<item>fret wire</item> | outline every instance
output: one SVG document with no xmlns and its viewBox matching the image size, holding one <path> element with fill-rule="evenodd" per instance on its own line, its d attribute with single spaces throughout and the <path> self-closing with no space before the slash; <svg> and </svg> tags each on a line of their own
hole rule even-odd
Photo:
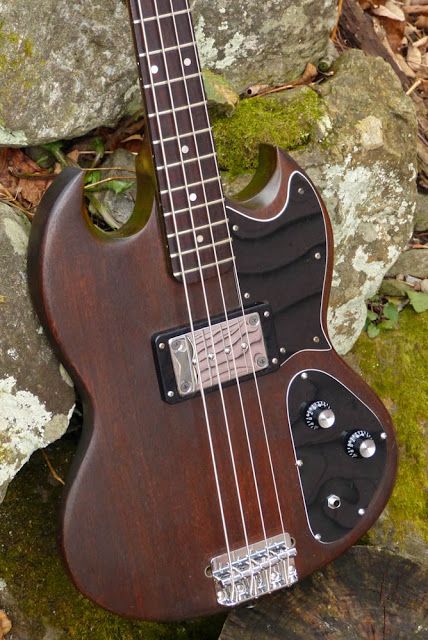
<svg viewBox="0 0 428 640">
<path fill-rule="evenodd" d="M 144 52 L 138 53 L 139 57 L 146 57 L 152 55 L 162 54 L 163 53 L 172 51 L 177 50 L 188 47 L 195 47 L 197 46 L 195 41 L 190 41 L 192 42 L 184 43 L 179 45 L 167 47 L 164 49 L 148 50 L 148 52 Z"/>
<path fill-rule="evenodd" d="M 200 74 L 198 73 L 194 73 L 186 76 L 182 76 L 180 77 L 153 83 L 145 84 L 143 85 L 145 90 L 146 89 L 151 89 L 162 86 L 166 86 L 180 81 L 186 81 L 193 78 L 199 78 Z"/>
<path fill-rule="evenodd" d="M 176 161 L 178 162 L 168 164 L 166 165 L 161 165 L 157 166 L 157 170 L 165 170 L 165 168 L 173 168 L 189 164 L 193 162 L 197 162 L 199 158 L 199 160 L 203 160 L 207 159 L 216 158 L 217 156 L 215 152 L 211 153 L 192 158 L 187 159 L 182 162 Z"/>
<path fill-rule="evenodd" d="M 179 191 L 180 190 L 192 188 L 198 186 L 215 181 L 219 181 L 216 175 L 215 177 L 206 179 L 204 180 L 193 183 L 189 183 L 185 185 L 182 185 L 178 187 L 175 187 L 169 190 L 163 190 L 159 191 L 160 195 L 163 195 Z"/>
<path fill-rule="evenodd" d="M 215 204 L 224 203 L 224 199 L 222 198 L 217 200 L 206 202 L 193 206 L 192 205 L 192 210 L 198 209 L 204 207 L 206 208 L 210 206 Z M 189 207 L 187 207 L 182 209 L 171 211 L 173 212 L 164 212 L 164 216 L 167 217 L 178 214 L 185 213 L 189 213 Z"/>
<path fill-rule="evenodd" d="M 188 274 L 194 273 L 199 271 L 202 269 L 204 270 L 213 267 L 218 267 L 216 266 L 229 263 L 235 261 L 235 255 L 230 257 L 222 260 L 207 264 L 195 268 L 187 269 L 182 272 L 176 272 L 173 274 L 175 277 L 179 277 Z"/>
<path fill-rule="evenodd" d="M 189 255 L 198 251 L 203 251 L 209 249 L 213 249 L 213 247 L 217 247 L 222 246 L 227 244 L 231 244 L 232 240 L 228 238 L 226 239 L 209 244 L 205 245 L 198 245 L 197 247 L 187 250 L 181 252 L 181 256 Z M 179 257 L 180 253 L 176 253 L 169 255 L 173 259 Z"/>
<path fill-rule="evenodd" d="M 158 140 L 152 140 L 152 143 L 158 145 L 156 144 L 161 144 L 175 140 L 180 140 L 180 138 L 184 138 L 197 135 L 198 134 L 206 133 L 211 131 L 211 127 L 207 128 L 206 128 L 192 132 L 179 134 L 178 136 L 172 136 L 168 138 L 162 138 Z"/>
<path fill-rule="evenodd" d="M 179 11 L 162 14 L 158 16 L 153 16 L 145 18 L 141 20 L 134 20 L 134 24 L 140 24 L 155 21 L 159 18 L 159 19 L 171 17 L 183 14 L 189 14 L 189 10 L 187 9 L 183 9 L 185 10 L 179 10 Z"/>
<path fill-rule="evenodd" d="M 162 111 L 160 111 L 157 113 L 147 113 L 146 116 L 149 117 L 154 117 L 171 114 L 174 112 L 178 112 L 182 111 L 189 110 L 189 105 L 184 105 L 184 106 L 166 110 Z M 194 103 L 190 106 L 190 108 L 202 107 L 206 105 L 206 100 L 200 102 Z"/>
<path fill-rule="evenodd" d="M 220 220 L 210 224 L 201 225 L 197 227 L 195 227 L 194 231 L 197 232 L 229 223 L 229 219 L 223 219 L 225 220 Z M 193 229 L 189 229 L 187 230 L 183 230 L 176 233 L 171 233 L 167 234 L 167 238 L 174 239 L 178 236 L 181 236 L 193 232 Z"/>
</svg>

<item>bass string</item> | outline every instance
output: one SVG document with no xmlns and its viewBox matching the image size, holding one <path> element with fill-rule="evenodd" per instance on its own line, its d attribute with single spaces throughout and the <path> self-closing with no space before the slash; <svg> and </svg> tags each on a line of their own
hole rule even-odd
<svg viewBox="0 0 428 640">
<path fill-rule="evenodd" d="M 268 455 L 269 463 L 275 494 L 275 499 L 278 511 L 283 536 L 285 541 L 285 529 L 278 488 L 267 429 L 266 421 L 263 408 L 260 391 L 250 346 L 250 359 L 252 366 L 252 374 L 256 389 L 257 398 Z M 238 305 L 244 319 L 245 313 L 240 284 L 235 261 L 232 262 L 238 301 Z M 199 73 L 199 79 L 202 90 L 205 96 L 205 91 L 202 80 L 202 71 L 199 57 L 195 46 L 196 61 Z M 193 25 L 189 7 L 188 0 L 184 0 L 188 11 L 187 15 L 190 27 L 193 33 Z M 250 345 L 249 335 L 246 323 L 244 323 L 247 344 Z M 209 133 L 211 141 L 212 148 L 215 149 L 215 144 L 211 128 Z M 229 240 L 232 247 L 232 239 L 230 233 L 229 225 L 226 225 Z M 210 123 L 208 109 L 205 101 L 205 113 L 208 121 Z M 203 183 L 203 173 L 200 161 L 198 156 L 200 174 Z M 217 161 L 215 163 L 218 180 L 221 182 Z M 175 16 L 173 16 L 177 40 L 178 36 Z M 259 497 L 258 486 L 257 488 L 259 507 L 261 510 L 261 505 Z M 184 82 L 187 89 L 187 81 L 183 72 Z M 190 108 L 190 112 L 193 126 L 193 116 Z M 172 14 L 172 0 L 170 0 Z M 226 208 L 224 214 L 227 219 Z M 242 404 L 242 396 L 240 393 L 240 399 Z M 213 236 L 211 224 L 210 227 L 212 236 Z M 214 252 L 216 251 L 213 239 Z M 229 321 L 229 319 L 226 311 L 226 316 Z M 189 105 L 191 101 L 188 99 Z M 220 282 L 222 278 L 219 276 Z M 224 300 L 223 304 L 226 305 Z"/>
<path fill-rule="evenodd" d="M 232 442 L 231 432 L 229 421 L 220 374 L 218 359 L 214 356 L 214 361 L 218 382 L 223 415 L 232 467 L 234 480 L 244 537 L 248 555 L 250 554 L 248 534 L 236 464 L 236 460 Z M 197 241 L 191 200 L 189 198 L 188 203 L 195 246 L 199 272 L 207 318 L 211 339 L 211 343 L 215 355 L 214 337 L 210 311 L 201 260 Z M 171 87 L 170 76 L 167 60 L 165 54 L 165 44 L 157 7 L 155 2 L 155 12 L 162 51 L 163 60 L 167 81 L 167 85 L 172 107 L 172 116 L 174 121 L 175 131 L 179 140 L 179 129 L 176 114 L 174 108 L 174 101 Z M 184 168 L 183 175 L 187 196 L 189 197 L 187 176 Z M 215 259 L 219 280 L 220 288 L 222 288 L 217 256 L 215 253 Z M 192 118 L 192 132 L 195 143 L 195 148 L 197 152 L 196 134 Z M 202 180 L 205 202 L 208 203 L 204 181 Z M 254 576 L 253 566 L 250 565 L 252 580 L 251 588 L 253 588 Z M 180 143 L 178 146 L 182 164 L 184 160 Z M 184 68 L 183 70 L 184 83 L 186 87 Z M 176 32 L 177 42 L 179 46 L 178 34 Z M 202 381 L 200 378 L 200 387 L 202 390 Z M 186 86 L 187 99 L 189 103 L 187 88 Z M 232 349 L 232 356 L 234 361 L 234 355 Z M 236 379 L 238 383 L 237 371 L 236 373 Z M 227 313 L 225 306 L 224 308 L 225 313 Z M 209 208 L 207 205 L 207 210 L 209 213 Z M 172 197 L 171 204 L 173 209 Z"/>
<path fill-rule="evenodd" d="M 285 541 L 285 529 L 280 500 L 278 487 L 269 440 L 266 423 L 256 371 L 254 365 L 254 360 L 251 356 L 253 380 L 255 384 L 257 397 L 266 445 L 269 461 L 269 465 L 275 492 L 275 496 L 282 532 Z M 238 299 L 238 305 L 242 313 L 242 317 L 245 317 L 244 301 L 243 301 L 240 282 L 235 260 L 231 264 L 234 272 L 235 283 Z M 200 84 L 205 96 L 205 91 L 202 79 L 202 70 L 199 57 L 196 51 L 196 62 L 198 66 Z M 185 0 L 190 28 L 193 30 L 193 25 L 189 7 L 189 1 Z M 212 149 L 216 149 L 211 127 L 209 133 L 211 141 Z M 247 344 L 250 344 L 247 325 L 245 324 Z M 206 116 L 209 123 L 209 116 L 207 104 L 204 105 Z M 217 161 L 215 163 L 218 179 L 221 180 Z M 229 239 L 232 243 L 232 239 L 230 232 L 229 225 L 226 226 Z M 225 216 L 227 219 L 226 207 L 225 209 Z"/>
<path fill-rule="evenodd" d="M 205 392 L 201 384 L 200 389 L 211 457 L 218 501 L 227 554 L 230 567 L 232 563 L 230 543 L 225 517 L 225 513 L 221 490 L 217 463 L 207 405 Z M 177 222 L 173 214 L 173 220 L 177 241 L 178 255 L 182 274 L 185 297 L 191 332 L 194 343 L 196 344 L 194 324 L 187 281 L 185 272 L 180 239 L 178 232 Z M 147 57 L 150 81 L 153 86 L 153 75 L 150 62 L 149 63 L 150 52 L 145 30 L 141 0 L 137 0 L 137 5 L 136 9 L 138 14 L 141 28 L 141 32 Z M 161 133 L 161 127 L 156 92 L 153 87 L 153 97 L 158 125 L 160 138 L 160 145 L 164 161 L 164 166 L 167 167 L 167 157 Z M 198 372 L 199 380 L 201 380 L 201 374 L 199 360 L 197 359 L 196 365 Z M 168 185 L 168 189 L 171 193 L 171 185 L 168 172 L 166 170 L 166 177 Z M 172 211 L 173 209 L 173 203 L 171 197 Z M 232 579 L 233 581 L 233 574 L 231 571 Z"/>
<path fill-rule="evenodd" d="M 232 360 L 242 416 L 247 446 L 256 495 L 257 503 L 264 540 L 267 548 L 267 533 L 261 500 L 250 436 L 246 412 L 237 368 L 236 359 L 232 350 Z M 226 326 L 230 346 L 232 341 L 228 312 L 221 274 L 219 268 L 217 251 L 209 206 L 207 206 L 207 214 L 213 249 L 214 253 L 218 279 L 224 312 L 226 319 Z M 194 119 L 191 104 L 184 65 L 181 54 L 179 57 L 182 76 L 184 80 L 184 84 L 189 111 L 193 137 L 194 137 L 197 154 L 197 158 L 199 173 L 204 192 L 205 200 L 208 203 L 202 166 L 197 147 Z M 177 23 L 172 0 L 169 0 L 170 12 L 172 16 L 177 44 L 179 44 L 179 37 Z M 255 374 L 250 338 L 246 328 L 246 344 L 249 345 L 249 355 Z M 195 60 L 200 74 L 199 58 L 195 46 Z M 193 34 L 193 26 L 191 22 L 189 7 L 187 6 L 190 26 Z M 232 239 L 229 233 L 229 243 L 233 256 Z M 205 98 L 205 91 L 203 86 L 200 87 Z M 209 125 L 209 113 L 206 111 L 207 120 Z M 217 173 L 217 177 L 221 188 L 220 176 Z M 247 363 L 247 352 L 243 354 Z M 214 143 L 211 138 L 212 147 L 214 150 Z M 243 341 L 241 327 L 239 330 Z M 226 218 L 226 212 L 224 207 L 224 214 Z M 246 315 L 243 312 L 242 319 Z M 244 326 L 247 326 L 244 321 Z M 216 160 L 215 164 L 217 168 Z"/>
</svg>

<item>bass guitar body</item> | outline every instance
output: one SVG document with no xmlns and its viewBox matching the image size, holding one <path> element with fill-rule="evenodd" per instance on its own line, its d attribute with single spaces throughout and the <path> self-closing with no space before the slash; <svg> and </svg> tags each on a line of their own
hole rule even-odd
<svg viewBox="0 0 428 640">
<path fill-rule="evenodd" d="M 179 202 L 171 208 L 176 227 L 170 232 L 163 192 L 178 193 L 179 186 L 164 185 L 155 139 L 162 136 L 151 130 L 151 142 L 142 156 L 136 211 L 122 230 L 108 234 L 93 226 L 82 205 L 83 181 L 80 171 L 67 168 L 46 194 L 34 221 L 29 252 L 30 289 L 40 318 L 64 365 L 72 376 L 84 405 L 84 426 L 80 447 L 68 479 L 61 519 L 61 545 L 66 565 L 77 587 L 98 604 L 119 614 L 143 619 L 176 620 L 214 613 L 290 586 L 338 556 L 363 535 L 381 513 L 392 490 L 396 464 L 396 445 L 391 420 L 379 399 L 333 350 L 327 332 L 326 317 L 332 269 L 332 234 L 325 209 L 309 178 L 285 153 L 270 147 L 262 147 L 260 168 L 250 186 L 234 201 L 223 200 L 225 217 L 196 224 L 190 214 L 192 244 L 179 244 L 189 230 L 177 226 Z M 186 186 L 184 207 L 192 214 L 193 192 Z M 142 17 L 132 5 L 133 24 Z M 202 253 L 211 240 L 209 261 Z M 197 261 L 189 264 L 186 257 L 197 254 Z M 212 232 L 223 227 L 221 240 Z M 226 246 L 231 253 L 216 253 Z"/>
</svg>

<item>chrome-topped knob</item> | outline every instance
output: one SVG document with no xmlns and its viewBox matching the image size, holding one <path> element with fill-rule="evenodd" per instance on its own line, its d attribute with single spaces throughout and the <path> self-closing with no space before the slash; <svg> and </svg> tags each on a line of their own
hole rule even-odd
<svg viewBox="0 0 428 640">
<path fill-rule="evenodd" d="M 374 456 L 377 449 L 376 444 L 371 434 L 364 430 L 359 430 L 352 433 L 349 437 L 346 444 L 346 450 L 349 456 L 355 458 L 363 458 L 368 459 Z"/>
<path fill-rule="evenodd" d="M 335 425 L 335 415 L 328 403 L 324 401 L 316 401 L 309 406 L 306 410 L 305 419 L 308 426 L 313 429 L 329 429 Z"/>
</svg>

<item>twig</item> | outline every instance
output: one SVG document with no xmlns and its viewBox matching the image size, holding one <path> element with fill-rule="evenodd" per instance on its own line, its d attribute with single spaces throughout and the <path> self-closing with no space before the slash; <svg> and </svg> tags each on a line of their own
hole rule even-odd
<svg viewBox="0 0 428 640">
<path fill-rule="evenodd" d="M 45 459 L 47 465 L 51 474 L 56 481 L 63 485 L 65 485 L 65 481 L 61 478 L 55 470 L 47 455 L 45 451 L 41 451 Z"/>
<path fill-rule="evenodd" d="M 410 88 L 406 91 L 406 95 L 409 96 L 423 83 L 422 79 L 417 79 Z"/>
<path fill-rule="evenodd" d="M 130 182 L 136 180 L 136 178 L 134 175 L 133 177 L 129 176 L 123 177 L 125 176 L 113 176 L 85 186 L 85 190 L 91 190 L 100 185 L 113 181 L 128 181 Z"/>
<path fill-rule="evenodd" d="M 338 0 L 338 13 L 337 20 L 335 26 L 332 31 L 331 36 L 331 40 L 335 41 L 338 32 L 340 20 L 343 8 L 343 4 L 344 0 Z"/>
</svg>

